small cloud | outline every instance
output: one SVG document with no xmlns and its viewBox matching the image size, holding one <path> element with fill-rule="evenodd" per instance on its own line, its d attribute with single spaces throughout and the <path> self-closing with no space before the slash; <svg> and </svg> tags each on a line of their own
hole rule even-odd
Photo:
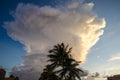
<svg viewBox="0 0 120 80">
<path fill-rule="evenodd" d="M 113 61 L 120 60 L 120 54 L 118 54 L 113 56 L 107 61 Z"/>
<path fill-rule="evenodd" d="M 88 76 L 89 72 L 87 70 L 81 69 L 84 71 L 79 74 L 82 78 L 83 77 Z"/>
<path fill-rule="evenodd" d="M 100 56 L 97 56 L 97 58 L 100 58 Z"/>
<path fill-rule="evenodd" d="M 109 60 L 109 61 L 120 60 L 120 56 L 116 57 L 118 56 L 114 57 L 111 57 Z"/>
</svg>

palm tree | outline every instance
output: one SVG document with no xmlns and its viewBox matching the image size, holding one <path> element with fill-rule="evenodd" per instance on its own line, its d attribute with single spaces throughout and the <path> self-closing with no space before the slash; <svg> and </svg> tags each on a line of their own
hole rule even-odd
<svg viewBox="0 0 120 80">
<path fill-rule="evenodd" d="M 65 66 L 61 69 L 55 72 L 58 73 L 59 73 L 60 77 L 65 80 L 76 80 L 76 78 L 80 80 L 81 80 L 79 75 L 81 71 L 82 72 L 84 72 L 80 69 L 76 67 L 79 65 L 79 62 L 78 62 L 71 58 L 69 58 L 69 60 L 68 58 L 63 66 Z"/>
<path fill-rule="evenodd" d="M 51 63 L 49 66 L 54 70 L 57 75 L 61 77 L 61 79 L 66 80 L 76 80 L 77 77 L 78 79 L 81 80 L 79 74 L 81 72 L 83 72 L 81 69 L 77 68 L 80 62 L 79 62 L 72 58 L 71 54 L 70 54 L 72 50 L 72 48 L 68 48 L 69 46 L 68 45 L 66 46 L 65 47 L 64 43 L 59 44 L 55 45 L 53 49 L 48 51 L 50 52 L 48 53 L 52 53 L 48 55 L 49 59 L 48 61 L 52 62 Z"/>
<path fill-rule="evenodd" d="M 53 68 L 52 70 L 51 68 L 48 64 L 45 69 L 44 68 L 43 72 L 40 77 L 39 80 L 59 80 L 59 77 L 53 72 Z"/>
<path fill-rule="evenodd" d="M 68 45 L 66 46 L 65 47 L 64 43 L 59 44 L 55 45 L 53 49 L 48 51 L 50 52 L 48 53 L 52 53 L 48 55 L 49 59 L 48 61 L 52 62 L 51 63 L 51 65 L 50 65 L 53 69 L 60 66 L 63 66 L 64 62 L 65 64 L 66 59 L 70 57 L 72 55 L 68 54 L 71 52 L 72 48 L 69 48 L 68 50 Z"/>
</svg>

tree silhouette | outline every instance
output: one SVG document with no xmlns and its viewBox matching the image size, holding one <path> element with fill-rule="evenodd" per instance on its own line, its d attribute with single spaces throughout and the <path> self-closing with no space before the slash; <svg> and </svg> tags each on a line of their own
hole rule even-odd
<svg viewBox="0 0 120 80">
<path fill-rule="evenodd" d="M 40 76 L 39 80 L 59 80 L 59 77 L 54 73 L 52 68 L 48 65 L 47 65 L 45 69 L 44 68 L 42 75 L 41 73 L 41 78 Z"/>
<path fill-rule="evenodd" d="M 17 77 L 15 77 L 14 80 L 19 80 L 19 78 Z"/>
<path fill-rule="evenodd" d="M 11 74 L 9 77 L 11 78 L 15 78 L 15 76 Z"/>
<path fill-rule="evenodd" d="M 49 60 L 47 60 L 51 62 L 50 66 L 53 68 L 53 69 L 57 67 L 65 67 L 63 66 L 66 60 L 67 59 L 72 55 L 68 54 L 70 53 L 72 48 L 69 48 L 68 50 L 68 45 L 66 46 L 65 47 L 64 43 L 59 44 L 55 45 L 53 49 L 49 50 L 49 53 L 52 53 L 48 55 Z"/>
<path fill-rule="evenodd" d="M 81 71 L 82 72 L 84 72 L 80 69 L 76 67 L 80 64 L 77 64 L 80 62 L 76 62 L 74 59 L 70 58 L 66 60 L 63 66 L 64 66 L 64 67 L 56 72 L 59 73 L 59 75 L 62 79 L 67 80 L 76 80 L 77 77 L 79 80 L 81 80 L 79 75 Z"/>
<path fill-rule="evenodd" d="M 81 71 L 82 72 L 83 72 L 82 70 L 78 68 L 78 66 L 80 62 L 79 62 L 72 58 L 71 54 L 70 54 L 72 50 L 73 49 L 68 47 L 70 46 L 63 44 L 65 43 L 60 43 L 62 44 L 58 44 L 53 47 L 53 49 L 49 50 L 49 54 L 50 53 L 47 57 L 49 58 L 48 61 L 48 62 L 52 62 L 50 64 L 46 66 L 46 67 L 43 71 L 39 80 L 74 80 L 78 79 L 81 80 L 79 75 Z M 52 76 L 52 79 L 48 79 L 46 78 L 51 78 Z"/>
</svg>

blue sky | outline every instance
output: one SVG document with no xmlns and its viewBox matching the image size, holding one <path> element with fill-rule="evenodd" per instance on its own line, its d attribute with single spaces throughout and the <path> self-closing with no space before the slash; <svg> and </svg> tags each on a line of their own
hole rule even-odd
<svg viewBox="0 0 120 80">
<path fill-rule="evenodd" d="M 103 73 L 108 74 L 109 72 L 110 71 L 116 74 L 120 72 L 115 72 L 118 70 L 120 70 L 120 65 L 117 63 L 120 63 L 120 42 L 120 22 L 120 9 L 119 11 L 120 5 L 119 6 L 120 2 L 119 0 L 85 0 L 84 3 L 86 3 L 90 2 L 94 3 L 93 11 L 96 13 L 99 18 L 105 18 L 106 23 L 106 27 L 104 29 L 104 33 L 100 38 L 100 39 L 90 50 L 85 63 L 81 66 L 91 72 L 101 72 L 103 75 Z M 30 0 L 19 0 L 21 1 L 13 0 L 14 1 L 6 0 L 2 0 L 0 4 L 0 42 L 0 65 L 9 71 L 13 68 L 12 67 L 21 65 L 23 61 L 22 58 L 23 55 L 24 57 L 27 53 L 25 49 L 25 46 L 18 41 L 14 40 L 10 37 L 8 35 L 6 29 L 5 29 L 2 27 L 4 22 L 13 20 L 13 18 L 10 13 L 15 10 L 18 4 L 21 3 L 32 3 L 40 6 L 47 5 L 51 4 L 53 7 L 55 3 L 56 4 L 57 1 L 53 3 L 54 0 L 51 0 L 49 3 L 48 0 L 34 0 L 36 1 Z M 116 71 L 115 70 L 116 68 Z"/>
<path fill-rule="evenodd" d="M 6 69 L 9 70 L 14 66 L 17 66 L 21 64 L 22 62 L 22 56 L 26 55 L 26 51 L 24 49 L 24 45 L 22 44 L 18 41 L 16 41 L 10 38 L 7 33 L 5 29 L 4 30 L 3 25 L 5 21 L 9 21 L 13 20 L 13 17 L 11 16 L 11 12 L 14 11 L 19 3 L 30 3 L 37 4 L 41 6 L 47 4 L 52 4 L 52 1 L 48 3 L 47 2 L 49 1 L 41 0 L 42 1 L 37 0 L 33 1 L 34 0 L 19 0 L 21 1 L 13 0 L 12 1 L 6 0 L 2 0 L 0 4 L 0 11 L 1 9 L 0 14 L 0 66 L 1 66 Z"/>
<path fill-rule="evenodd" d="M 120 12 L 118 8 L 120 7 L 119 2 L 120 4 L 120 1 L 118 0 L 96 0 L 98 1 L 94 0 L 90 0 L 88 1 L 92 1 L 95 5 L 93 9 L 97 14 L 98 16 L 103 17 L 105 18 L 106 22 L 106 28 L 104 29 L 104 33 L 101 37 L 97 44 L 91 49 L 90 54 L 88 54 L 88 59 L 86 64 L 84 64 L 91 68 L 88 69 L 97 69 L 94 67 L 99 67 L 99 71 L 102 70 L 105 74 L 109 74 L 109 72 L 107 72 L 106 68 L 112 67 L 114 66 L 119 67 L 116 63 L 116 61 L 118 65 L 119 61 L 119 60 L 109 62 L 108 60 L 112 57 L 116 55 L 117 56 L 119 56 L 120 52 L 119 47 L 120 49 L 120 42 L 119 44 L 120 38 L 120 34 L 119 36 L 120 32 L 119 33 L 120 29 L 120 22 L 119 24 L 120 18 Z M 107 66 L 102 68 L 101 66 Z M 116 71 L 116 73 L 120 73 L 118 72 Z M 96 63 L 93 62 L 96 61 Z M 98 50 L 95 50 L 96 49 Z M 100 68 L 101 67 L 101 70 Z M 103 69 L 104 68 L 106 69 Z"/>
</svg>

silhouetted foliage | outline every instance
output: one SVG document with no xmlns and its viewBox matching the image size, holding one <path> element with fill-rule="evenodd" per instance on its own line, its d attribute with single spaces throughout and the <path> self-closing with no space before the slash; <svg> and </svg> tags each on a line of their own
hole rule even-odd
<svg viewBox="0 0 120 80">
<path fill-rule="evenodd" d="M 17 77 L 15 77 L 14 80 L 19 80 L 19 78 Z"/>
<path fill-rule="evenodd" d="M 65 43 L 60 43 L 62 44 L 58 44 L 53 47 L 53 49 L 49 50 L 49 52 L 50 54 L 46 57 L 50 58 L 48 60 L 48 62 L 52 62 L 50 64 L 46 66 L 46 67 L 43 71 L 43 72 L 40 77 L 39 80 L 74 80 L 78 79 L 81 80 L 79 74 L 81 72 L 83 72 L 81 69 L 77 68 L 80 62 L 79 62 L 72 58 L 71 54 L 70 54 L 72 50 L 73 49 L 68 47 L 70 46 L 63 44 Z"/>
<path fill-rule="evenodd" d="M 5 69 L 1 68 L 0 69 L 0 80 L 3 80 L 5 77 L 6 72 Z"/>
<path fill-rule="evenodd" d="M 42 75 L 41 73 L 41 78 L 40 76 L 39 80 L 59 80 L 59 77 L 54 73 L 52 68 L 48 65 L 47 65 L 45 69 L 44 68 Z"/>
<path fill-rule="evenodd" d="M 9 77 L 12 78 L 16 78 L 11 74 Z"/>
<path fill-rule="evenodd" d="M 14 75 L 11 74 L 10 76 L 6 78 L 5 76 L 6 72 L 5 69 L 1 68 L 0 69 L 0 80 L 7 80 L 5 79 L 10 80 L 11 80 L 12 77 L 12 80 L 19 80 L 19 78 L 14 76 Z"/>
</svg>

